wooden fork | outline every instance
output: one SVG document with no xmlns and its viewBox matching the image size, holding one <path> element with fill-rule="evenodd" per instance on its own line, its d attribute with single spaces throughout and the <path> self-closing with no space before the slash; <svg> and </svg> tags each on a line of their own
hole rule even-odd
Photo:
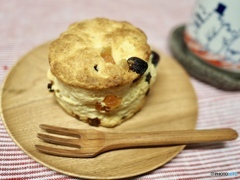
<svg viewBox="0 0 240 180">
<path fill-rule="evenodd" d="M 168 131 L 151 132 L 129 133 L 125 132 L 121 133 L 116 133 L 104 132 L 92 129 L 72 129 L 53 126 L 41 124 L 40 127 L 41 128 L 49 133 L 60 135 L 70 136 L 73 138 L 66 138 L 39 133 L 37 136 L 44 141 L 55 144 L 60 145 L 74 147 L 78 149 L 66 149 L 40 145 L 36 145 L 37 149 L 42 152 L 53 155 L 69 157 L 93 157 L 101 153 L 111 150 L 123 148 L 134 147 L 147 147 L 152 146 L 175 145 L 182 145 L 195 143 L 212 142 L 217 142 L 221 141 L 234 140 L 239 136 L 235 130 L 228 128 L 222 129 L 200 130 L 190 130 Z"/>
</svg>

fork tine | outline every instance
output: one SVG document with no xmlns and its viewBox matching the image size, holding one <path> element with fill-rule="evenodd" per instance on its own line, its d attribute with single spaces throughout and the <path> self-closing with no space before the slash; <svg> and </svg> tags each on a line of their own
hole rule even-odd
<svg viewBox="0 0 240 180">
<path fill-rule="evenodd" d="M 50 133 L 58 134 L 60 135 L 64 135 L 76 137 L 80 137 L 79 132 L 78 134 L 78 130 L 74 129 L 65 128 L 54 126 L 44 124 L 40 124 L 40 128 Z"/>
<path fill-rule="evenodd" d="M 58 137 L 45 134 L 39 133 L 38 132 L 37 137 L 45 141 L 50 143 L 62 145 L 67 146 L 76 147 L 80 148 L 79 141 L 79 139 L 70 139 Z"/>
<path fill-rule="evenodd" d="M 79 150 L 71 150 L 55 148 L 41 145 L 35 145 L 36 148 L 40 151 L 48 154 L 60 156 L 71 157 L 92 157 L 96 155 L 92 153 L 87 153 L 81 152 L 80 148 Z"/>
</svg>

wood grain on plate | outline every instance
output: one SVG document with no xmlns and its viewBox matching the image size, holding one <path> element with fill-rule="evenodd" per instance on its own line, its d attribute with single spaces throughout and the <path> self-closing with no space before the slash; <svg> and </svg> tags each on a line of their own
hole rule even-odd
<svg viewBox="0 0 240 180">
<path fill-rule="evenodd" d="M 176 156 L 185 146 L 185 145 L 164 147 L 135 148 L 112 151 L 102 154 L 94 158 L 69 158 L 53 156 L 44 154 L 36 150 L 34 145 L 44 143 L 35 136 L 40 131 L 39 124 L 47 124 L 72 128 L 94 128 L 105 131 L 138 132 L 143 132 L 171 130 L 194 129 L 197 117 L 197 102 L 195 93 L 187 75 L 181 66 L 174 60 L 162 54 L 158 69 L 158 75 L 156 83 L 150 91 L 149 96 L 143 109 L 132 118 L 116 128 L 93 127 L 81 122 L 66 114 L 55 101 L 53 95 L 47 91 L 48 80 L 46 75 L 48 68 L 48 50 L 49 42 L 34 49 L 18 61 L 8 75 L 3 85 L 1 101 L 1 113 L 5 127 L 14 141 L 25 153 L 38 162 L 54 170 L 71 176 L 94 179 L 112 179 L 129 177 L 145 173 L 157 168 L 166 163 Z"/>
</svg>

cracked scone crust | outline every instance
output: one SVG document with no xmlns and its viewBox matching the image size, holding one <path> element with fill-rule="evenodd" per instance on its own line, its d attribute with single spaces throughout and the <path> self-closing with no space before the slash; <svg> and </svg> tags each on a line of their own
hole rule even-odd
<svg viewBox="0 0 240 180">
<path fill-rule="evenodd" d="M 139 29 L 124 21 L 115 21 L 102 18 L 97 18 L 76 23 L 69 26 L 68 30 L 61 34 L 60 37 L 51 44 L 49 50 L 49 60 L 51 73 L 62 82 L 70 86 L 91 89 L 103 89 L 121 86 L 125 85 L 131 82 L 140 75 L 130 70 L 126 60 L 132 57 L 137 57 L 147 62 L 150 57 L 151 51 L 147 41 L 146 35 Z"/>
<path fill-rule="evenodd" d="M 150 50 L 145 34 L 137 28 L 126 22 L 119 22 L 101 18 L 89 20 L 73 24 L 69 27 L 67 31 L 61 34 L 59 38 L 50 45 L 49 58 L 50 68 L 48 72 L 48 77 L 50 81 L 48 85 L 49 91 L 54 93 L 57 101 L 64 110 L 69 114 L 82 121 L 94 126 L 115 127 L 133 116 L 136 112 L 140 110 L 144 103 L 147 95 L 156 78 L 156 69 L 159 59 L 159 55 Z"/>
</svg>

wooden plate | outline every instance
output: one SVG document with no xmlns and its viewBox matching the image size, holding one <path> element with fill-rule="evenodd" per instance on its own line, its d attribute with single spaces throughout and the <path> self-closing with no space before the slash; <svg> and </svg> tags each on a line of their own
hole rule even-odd
<svg viewBox="0 0 240 180">
<path fill-rule="evenodd" d="M 156 147 L 146 148 L 137 148 L 118 150 L 105 153 L 93 158 L 70 158 L 58 157 L 44 154 L 36 150 L 34 145 L 43 143 L 35 136 L 40 130 L 38 125 L 42 123 L 77 128 L 94 128 L 73 118 L 66 114 L 57 104 L 52 94 L 48 92 L 47 88 L 48 80 L 46 76 L 48 68 L 48 51 L 49 43 L 46 43 L 33 50 L 23 57 L 12 69 L 8 75 L 3 85 L 1 101 L 1 113 L 4 124 L 8 132 L 14 141 L 25 153 L 38 162 L 49 168 L 67 175 L 84 178 L 97 179 L 116 179 L 129 177 L 145 173 L 157 168 L 166 163 L 176 156 L 185 146 Z M 186 73 L 176 61 L 168 57 L 161 54 L 161 61 L 158 67 L 158 73 L 157 82 L 151 90 L 147 101 L 143 109 L 132 118 L 121 125 L 115 128 L 110 129 L 101 127 L 97 129 L 105 131 L 146 131 L 156 131 L 188 129 L 194 129 L 197 117 L 197 105 L 196 96 Z"/>
</svg>

